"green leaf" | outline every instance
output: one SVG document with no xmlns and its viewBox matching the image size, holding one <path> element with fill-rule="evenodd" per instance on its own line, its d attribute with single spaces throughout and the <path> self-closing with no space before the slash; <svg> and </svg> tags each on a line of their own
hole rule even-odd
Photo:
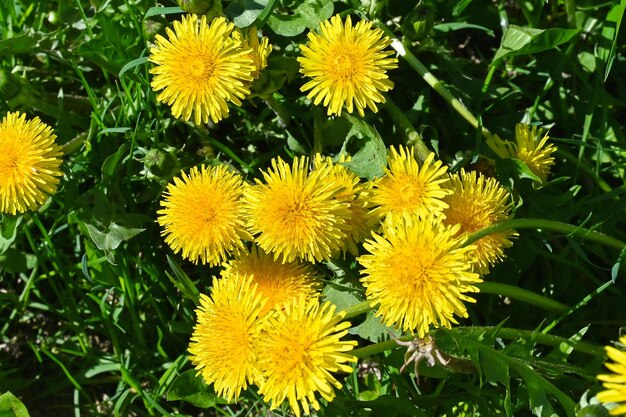
<svg viewBox="0 0 626 417">
<path fill-rule="evenodd" d="M 113 154 L 108 156 L 105 160 L 102 165 L 102 172 L 103 178 L 109 178 L 113 177 L 117 169 L 120 162 L 127 154 L 128 150 L 128 145 L 124 144 Z M 110 129 L 116 129 L 115 127 Z"/>
<path fill-rule="evenodd" d="M 459 0 L 452 10 L 452 15 L 456 17 L 460 15 L 464 10 L 472 1 L 473 0 Z"/>
<path fill-rule="evenodd" d="M 156 7 L 151 7 L 149 8 L 144 16 L 144 20 L 156 15 L 164 15 L 184 13 L 184 12 L 181 8 L 177 6 L 173 7 L 162 7 L 154 6 Z"/>
<path fill-rule="evenodd" d="M 182 268 L 168 255 L 166 255 L 167 261 L 170 267 L 174 273 L 175 277 L 172 277 L 167 271 L 166 274 L 174 284 L 185 296 L 193 301 L 196 305 L 199 304 L 199 292 L 197 288 Z"/>
<path fill-rule="evenodd" d="M 93 241 L 100 250 L 107 251 L 111 251 L 117 249 L 122 242 L 128 240 L 137 235 L 145 230 L 144 228 L 135 228 L 125 227 L 115 223 L 111 223 L 104 231 L 101 231 L 92 224 L 86 224 L 87 229 L 90 236 Z"/>
<path fill-rule="evenodd" d="M 124 73 L 139 66 L 144 64 L 148 61 L 148 57 L 141 57 L 133 60 L 124 65 L 118 74 L 119 78 L 123 77 Z M 102 134 L 102 132 L 99 133 Z"/>
<path fill-rule="evenodd" d="M 626 7 L 626 0 L 622 0 L 619 4 L 614 5 L 609 11 L 602 27 L 601 39 L 597 46 L 597 56 L 605 65 L 604 81 L 606 81 L 610 72 L 615 56 L 615 50 L 619 31 Z"/>
<path fill-rule="evenodd" d="M 41 41 L 51 36 L 53 34 L 46 34 L 38 32 L 30 32 L 2 40 L 0 40 L 0 57 L 8 55 L 34 53 Z"/>
<path fill-rule="evenodd" d="M 341 163 L 354 172 L 360 177 L 371 180 L 375 178 L 382 177 L 387 163 L 387 151 L 384 142 L 376 130 L 371 126 L 362 120 L 347 114 L 342 115 L 353 125 L 347 136 L 344 143 L 344 150 L 347 145 L 348 141 L 353 137 L 360 139 L 363 143 L 360 149 L 353 156 L 350 162 Z"/>
<path fill-rule="evenodd" d="M 451 22 L 447 23 L 438 24 L 433 27 L 434 30 L 439 31 L 445 33 L 459 30 L 468 29 L 472 29 L 481 30 L 487 33 L 488 36 L 494 37 L 495 35 L 492 29 L 482 26 L 474 24 L 463 22 Z"/>
<path fill-rule="evenodd" d="M 268 0 L 241 0 L 232 2 L 224 9 L 224 13 L 237 27 L 244 28 L 252 25 L 267 6 Z"/>
<path fill-rule="evenodd" d="M 318 27 L 321 22 L 328 19 L 332 16 L 334 9 L 333 0 L 306 0 L 297 7 L 291 15 L 279 14 L 273 13 L 267 21 L 268 25 L 276 34 L 289 37 L 296 36 L 302 33 L 306 28 L 313 29 Z"/>
<path fill-rule="evenodd" d="M 559 45 L 567 42 L 580 31 L 577 29 L 567 29 L 557 28 L 545 30 L 509 25 L 506 30 L 501 40 L 501 44 L 492 61 L 492 65 L 497 61 L 505 57 L 534 54 L 552 49 Z"/>
<path fill-rule="evenodd" d="M 366 316 L 366 319 L 360 324 L 348 330 L 350 334 L 355 334 L 364 339 L 376 342 L 383 340 L 383 336 L 393 332 L 393 328 L 385 325 L 381 322 L 379 317 L 377 317 L 373 311 L 369 311 Z"/>
<path fill-rule="evenodd" d="M 169 401 L 182 400 L 200 408 L 208 408 L 220 403 L 224 403 L 202 379 L 200 376 L 196 376 L 196 370 L 192 369 L 181 373 L 172 383 L 165 398 Z"/>
<path fill-rule="evenodd" d="M 5 253 L 15 240 L 17 235 L 17 229 L 22 220 L 22 216 L 11 216 L 6 214 L 2 215 L 0 223 L 0 254 Z"/>
<path fill-rule="evenodd" d="M 10 392 L 6 392 L 0 396 L 0 417 L 29 417 L 29 414 L 24 404 Z"/>
</svg>

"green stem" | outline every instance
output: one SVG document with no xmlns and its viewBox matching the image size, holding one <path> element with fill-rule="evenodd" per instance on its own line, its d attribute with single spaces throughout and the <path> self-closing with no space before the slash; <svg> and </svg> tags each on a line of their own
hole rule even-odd
<svg viewBox="0 0 626 417">
<path fill-rule="evenodd" d="M 362 314 L 367 312 L 373 309 L 369 301 L 366 301 L 353 305 L 343 310 L 345 313 L 344 319 L 348 319 Z"/>
<path fill-rule="evenodd" d="M 466 240 L 465 245 L 471 244 L 484 237 L 498 232 L 519 229 L 536 229 L 557 231 L 565 233 L 569 235 L 578 237 L 610 247 L 620 250 L 622 250 L 626 247 L 626 243 L 620 240 L 596 231 L 581 227 L 557 221 L 542 219 L 534 219 L 513 219 L 498 223 L 470 234 Z"/>
<path fill-rule="evenodd" d="M 559 312 L 563 313 L 569 311 L 569 307 L 566 305 L 550 298 L 516 286 L 494 282 L 484 282 L 475 285 L 480 289 L 480 293 L 495 294 L 500 295 L 526 303 L 540 308 L 545 310 Z"/>
<path fill-rule="evenodd" d="M 477 118 L 466 108 L 464 104 L 451 93 L 425 66 L 403 43 L 398 40 L 390 29 L 385 25 L 379 22 L 377 26 L 392 40 L 392 47 L 439 95 L 467 121 L 476 129 L 481 129 L 482 135 L 486 138 L 492 137 L 490 133 L 486 128 L 481 126 Z"/>
<path fill-rule="evenodd" d="M 424 142 L 422 137 L 415 129 L 410 121 L 401 110 L 393 101 L 389 96 L 385 96 L 386 101 L 384 107 L 387 112 L 394 120 L 399 127 L 403 130 L 407 140 L 407 144 L 414 147 L 420 160 L 424 162 L 430 153 L 430 151 Z"/>
<path fill-rule="evenodd" d="M 447 331 L 452 333 L 457 332 L 472 332 L 481 333 L 496 332 L 497 337 L 508 340 L 515 340 L 522 339 L 548 346 L 559 346 L 563 344 L 578 352 L 596 356 L 604 356 L 604 351 L 603 347 L 586 342 L 581 341 L 573 342 L 566 338 L 549 334 L 545 334 L 535 331 L 501 327 L 497 329 L 493 326 L 459 326 Z M 351 353 L 358 358 L 363 358 L 384 352 L 399 347 L 394 340 L 388 340 L 353 350 Z M 411 340 L 413 336 L 400 338 L 400 340 Z M 437 332 L 436 330 L 433 335 L 436 341 Z"/>
<path fill-rule="evenodd" d="M 284 107 L 281 102 L 276 99 L 273 96 L 269 95 L 263 98 L 263 100 L 274 113 L 278 116 L 280 121 L 285 128 L 289 125 L 291 119 L 288 111 Z"/>
</svg>

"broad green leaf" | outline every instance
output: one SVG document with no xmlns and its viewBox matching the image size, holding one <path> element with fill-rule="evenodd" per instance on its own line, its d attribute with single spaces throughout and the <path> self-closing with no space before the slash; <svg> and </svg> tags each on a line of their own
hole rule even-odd
<svg viewBox="0 0 626 417">
<path fill-rule="evenodd" d="M 334 9 L 332 0 L 305 0 L 294 10 L 293 14 L 288 15 L 273 13 L 267 21 L 268 26 L 276 33 L 280 35 L 290 37 L 300 35 L 306 28 L 313 29 L 318 27 L 320 22 L 328 19 L 332 16 Z"/>
<path fill-rule="evenodd" d="M 331 283 L 325 287 L 323 294 L 324 301 L 330 301 L 337 307 L 336 311 L 344 310 L 362 301 L 355 293 L 348 288 L 343 288 L 335 286 Z"/>
<path fill-rule="evenodd" d="M 2 40 L 0 40 L 0 57 L 8 55 L 34 53 L 41 41 L 51 36 L 53 34 L 46 34 L 38 32 L 30 32 Z"/>
<path fill-rule="evenodd" d="M 557 28 L 545 30 L 509 25 L 506 30 L 501 40 L 501 44 L 492 61 L 492 65 L 497 61 L 503 58 L 513 56 L 534 54 L 552 49 L 568 41 L 580 31 L 577 29 L 567 29 Z"/>
<path fill-rule="evenodd" d="M 107 251 L 111 251 L 117 249 L 122 242 L 128 240 L 146 230 L 142 228 L 133 228 L 125 227 L 115 223 L 111 223 L 104 231 L 101 231 L 92 224 L 86 224 L 87 229 L 90 236 L 93 241 L 100 250 Z"/>
<path fill-rule="evenodd" d="M 362 120 L 344 113 L 343 117 L 352 123 L 352 127 L 348 134 L 344 143 L 344 149 L 351 137 L 355 137 L 362 141 L 362 145 L 358 151 L 353 155 L 351 161 L 342 163 L 345 166 L 354 172 L 360 177 L 371 180 L 375 178 L 382 177 L 387 163 L 387 151 L 384 142 L 376 130 L 371 126 Z"/>
<path fill-rule="evenodd" d="M 0 417 L 29 417 L 29 414 L 24 404 L 16 397 L 10 392 L 6 392 L 0 396 Z"/>
<path fill-rule="evenodd" d="M 200 408 L 207 408 L 212 407 L 219 403 L 224 403 L 202 379 L 200 376 L 196 376 L 196 370 L 192 369 L 182 373 L 174 380 L 167 393 L 166 398 L 169 401 L 182 400 Z"/>
<path fill-rule="evenodd" d="M 364 339 L 374 342 L 378 342 L 382 340 L 383 336 L 393 332 L 393 328 L 385 325 L 381 321 L 379 317 L 377 317 L 373 311 L 369 311 L 366 316 L 365 320 L 357 326 L 353 327 L 348 330 L 350 334 L 355 334 Z"/>
<path fill-rule="evenodd" d="M 224 9 L 224 13 L 237 27 L 244 28 L 251 26 L 267 6 L 268 0 L 241 0 L 232 2 Z"/>
<path fill-rule="evenodd" d="M 603 406 L 599 404 L 591 404 L 593 405 L 588 405 L 582 408 L 577 412 L 576 417 L 609 417 L 609 411 Z"/>
<path fill-rule="evenodd" d="M 541 180 L 538 176 L 534 174 L 530 168 L 522 161 L 518 159 L 514 158 L 506 158 L 508 159 L 496 160 L 496 168 L 498 173 L 506 177 L 520 178 L 527 178 L 533 181 L 537 182 L 541 182 Z"/>
</svg>

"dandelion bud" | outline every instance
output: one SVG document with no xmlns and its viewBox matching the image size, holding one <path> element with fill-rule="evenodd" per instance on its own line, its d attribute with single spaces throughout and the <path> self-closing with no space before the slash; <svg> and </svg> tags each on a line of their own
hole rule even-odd
<svg viewBox="0 0 626 417">
<path fill-rule="evenodd" d="M 419 41 L 425 38 L 430 32 L 433 26 L 434 18 L 432 9 L 423 5 L 418 5 L 413 10 L 405 19 L 402 26 L 402 33 L 408 38 L 413 41 Z"/>
<path fill-rule="evenodd" d="M 207 15 L 208 18 L 212 18 L 221 14 L 222 10 L 221 0 L 178 0 L 178 4 L 181 9 L 188 13 L 200 15 Z"/>
</svg>

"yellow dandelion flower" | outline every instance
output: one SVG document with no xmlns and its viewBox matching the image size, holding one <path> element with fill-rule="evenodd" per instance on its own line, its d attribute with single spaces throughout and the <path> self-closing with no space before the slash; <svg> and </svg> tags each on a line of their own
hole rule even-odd
<svg viewBox="0 0 626 417">
<path fill-rule="evenodd" d="M 254 70 L 250 49 L 243 48 L 240 41 L 231 36 L 235 26 L 222 17 L 214 18 L 209 25 L 205 16 L 188 15 L 173 24 L 175 30 L 167 29 L 168 40 L 158 34 L 155 39 L 156 46 L 151 49 L 149 60 L 157 65 L 149 71 L 154 75 L 151 85 L 154 91 L 160 91 L 156 100 L 170 105 L 173 116 L 185 120 L 193 119 L 196 124 L 207 123 L 210 119 L 216 123 L 229 114 L 227 102 L 241 106 L 241 100 L 250 93 L 247 85 L 252 79 L 251 74 Z"/>
<path fill-rule="evenodd" d="M 601 382 L 605 390 L 597 394 L 597 399 L 603 403 L 617 403 L 616 407 L 610 409 L 610 415 L 626 415 L 626 351 L 619 350 L 611 346 L 605 346 L 608 357 L 614 362 L 608 362 L 604 364 L 613 374 L 603 374 L 597 376 Z M 626 336 L 622 336 L 619 340 L 620 345 L 626 346 Z"/>
<path fill-rule="evenodd" d="M 423 163 L 419 164 L 415 158 L 413 148 L 406 148 L 400 145 L 398 152 L 391 146 L 388 161 L 388 167 L 385 171 L 385 175 L 374 183 L 372 193 L 372 203 L 377 206 L 372 212 L 374 216 L 381 219 L 385 218 L 393 223 L 404 218 L 408 220 L 415 218 L 423 219 L 432 216 L 440 215 L 447 206 L 443 199 L 452 192 L 443 186 L 448 180 L 446 175 L 447 167 L 443 166 L 441 161 L 434 161 L 435 154 L 431 152 Z"/>
<path fill-rule="evenodd" d="M 258 290 L 266 300 L 265 306 L 260 313 L 261 317 L 273 309 L 280 308 L 285 304 L 301 297 L 308 299 L 317 299 L 320 294 L 320 287 L 319 282 L 316 278 L 314 270 L 311 265 L 298 262 L 288 262 L 282 263 L 255 247 L 249 252 L 242 252 L 239 257 L 225 264 L 225 268 L 221 275 L 226 276 L 233 274 L 247 275 L 252 277 L 254 283 L 258 286 Z"/>
<path fill-rule="evenodd" d="M 540 178 L 541 182 L 545 182 L 556 160 L 551 156 L 557 149 L 552 143 L 548 143 L 549 136 L 544 130 L 537 127 L 524 124 L 516 124 L 515 143 L 503 140 L 496 135 L 489 137 L 486 142 L 489 147 L 502 159 L 511 158 L 515 158 L 521 160 L 536 176 Z"/>
<path fill-rule="evenodd" d="M 244 187 L 242 178 L 238 174 L 230 172 L 226 166 L 222 165 L 206 168 L 203 164 L 200 170 L 196 167 L 192 168 L 188 174 L 183 172 L 181 178 L 174 178 L 174 182 L 169 184 L 159 211 L 158 222 L 163 229 L 161 234 L 165 236 L 165 241 L 175 253 L 182 252 L 183 257 L 195 263 L 199 260 L 204 264 L 217 265 L 224 261 L 231 252 L 236 252 L 244 247 L 242 240 L 250 239 L 245 229 L 245 224 L 241 217 L 240 200 Z"/>
<path fill-rule="evenodd" d="M 348 251 L 354 255 L 358 255 L 357 243 L 361 242 L 368 236 L 372 229 L 375 219 L 370 215 L 369 210 L 371 204 L 370 200 L 364 192 L 367 188 L 367 184 L 361 184 L 358 176 L 340 163 L 347 162 L 351 160 L 350 156 L 341 155 L 337 163 L 333 162 L 331 157 L 323 157 L 319 154 L 316 154 L 314 162 L 316 169 L 329 169 L 329 174 L 326 178 L 326 181 L 334 183 L 343 189 L 336 195 L 336 199 L 347 204 L 351 213 L 347 221 L 350 232 L 346 237 L 341 248 L 344 252 Z"/>
<path fill-rule="evenodd" d="M 246 34 L 242 34 L 240 30 L 236 29 L 232 36 L 241 41 L 242 45 L 245 49 L 249 49 L 252 51 L 247 55 L 253 61 L 254 68 L 251 74 L 253 80 L 257 79 L 263 69 L 267 67 L 267 59 L 273 48 L 273 46 L 269 44 L 269 39 L 263 35 L 260 42 L 256 26 L 253 27 L 249 28 Z"/>
<path fill-rule="evenodd" d="M 343 313 L 335 314 L 335 306 L 327 302 L 321 305 L 317 300 L 300 300 L 287 304 L 284 310 L 277 310 L 267 318 L 258 346 L 259 351 L 264 353 L 258 357 L 258 365 L 261 375 L 259 382 L 259 392 L 274 410 L 286 399 L 295 415 L 300 417 L 300 406 L 305 414 L 309 414 L 310 407 L 318 411 L 319 407 L 315 394 L 319 393 L 325 400 L 332 401 L 334 397 L 334 388 L 340 389 L 343 385 L 330 373 L 342 371 L 351 373 L 352 369 L 347 363 L 356 361 L 355 357 L 349 353 L 357 343 L 340 339 L 347 334 L 350 323 L 342 321 Z"/>
<path fill-rule="evenodd" d="M 510 218 L 510 212 L 511 208 L 510 195 L 494 178 L 488 178 L 473 171 L 466 173 L 462 168 L 460 173 L 452 174 L 449 188 L 452 192 L 443 200 L 449 205 L 444 211 L 445 218 L 442 223 L 452 226 L 459 225 L 458 235 L 464 238 L 472 233 Z M 504 249 L 512 246 L 511 238 L 518 235 L 513 231 L 505 231 L 491 234 L 475 242 L 476 250 L 470 254 L 475 263 L 474 267 L 475 271 L 484 274 L 489 273 L 489 268 L 504 258 Z"/>
<path fill-rule="evenodd" d="M 213 384 L 216 393 L 230 401 L 237 398 L 241 392 L 258 379 L 256 345 L 261 329 L 259 315 L 265 301 L 250 277 L 233 274 L 225 278 L 214 280 L 211 296 L 201 295 L 200 305 L 196 310 L 197 320 L 191 339 L 189 348 L 192 364 L 207 384 Z"/>
<path fill-rule="evenodd" d="M 51 128 L 36 117 L 27 121 L 24 113 L 14 112 L 6 115 L 0 124 L 0 213 L 16 214 L 39 208 L 51 194 L 55 193 L 59 182 L 61 159 L 61 147 L 55 143 L 56 137 Z"/>
<path fill-rule="evenodd" d="M 430 326 L 439 327 L 450 327 L 457 322 L 453 316 L 468 317 L 464 301 L 472 302 L 476 301 L 465 293 L 479 291 L 473 284 L 481 282 L 479 275 L 471 272 L 471 264 L 467 262 L 468 253 L 476 248 L 472 246 L 460 247 L 461 240 L 455 237 L 460 226 L 446 227 L 431 218 L 419 221 L 400 221 L 394 226 L 386 224 L 381 235 L 374 233 L 372 239 L 366 240 L 364 247 L 370 254 L 361 256 L 357 259 L 364 269 L 362 281 L 366 290 L 366 296 L 373 306 L 378 305 L 377 314 L 385 324 L 392 325 L 405 331 L 416 332 L 419 337 L 424 337 L 429 331 Z"/>
<path fill-rule="evenodd" d="M 529 125 L 521 124 L 517 124 L 516 127 L 517 158 L 524 162 L 528 166 L 532 172 L 540 178 L 542 182 L 545 182 L 551 170 L 551 168 L 555 163 L 555 159 L 551 155 L 556 152 L 556 148 L 552 143 L 548 143 L 548 134 L 542 129 L 538 129 L 537 126 L 532 126 L 532 130 Z"/>
<path fill-rule="evenodd" d="M 347 220 L 351 214 L 347 204 L 336 199 L 336 195 L 343 190 L 327 179 L 329 168 L 317 169 L 309 174 L 308 169 L 309 160 L 305 157 L 296 157 L 291 166 L 278 157 L 272 160 L 272 168 L 262 174 L 266 184 L 257 179 L 255 185 L 246 188 L 243 199 L 244 211 L 249 231 L 253 234 L 258 245 L 265 251 L 273 254 L 275 259 L 281 258 L 284 263 L 300 259 L 312 262 L 326 260 L 339 251 L 349 231 Z"/>
<path fill-rule="evenodd" d="M 327 108 L 328 115 L 335 114 L 340 116 L 343 106 L 351 114 L 355 108 L 362 117 L 365 108 L 369 107 L 372 111 L 377 112 L 376 103 L 385 103 L 385 98 L 382 93 L 391 90 L 394 85 L 388 78 L 386 71 L 397 67 L 397 59 L 392 56 L 394 52 L 385 49 L 392 43 L 379 28 L 372 29 L 372 23 L 368 21 L 360 21 L 353 27 L 350 15 L 343 24 L 340 15 L 336 15 L 320 24 L 320 34 L 310 32 L 308 35 L 309 45 L 300 45 L 303 57 L 297 58 L 301 65 L 300 72 L 311 79 L 300 90 L 304 92 L 309 90 L 308 97 L 316 105 L 322 102 Z"/>
</svg>

